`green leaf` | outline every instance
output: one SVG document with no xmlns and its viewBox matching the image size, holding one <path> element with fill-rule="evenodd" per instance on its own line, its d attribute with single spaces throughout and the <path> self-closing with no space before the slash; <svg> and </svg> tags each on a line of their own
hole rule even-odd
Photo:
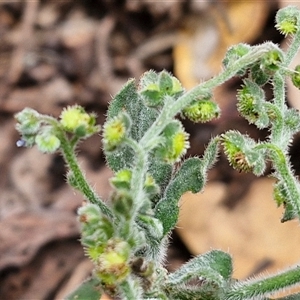
<svg viewBox="0 0 300 300">
<path fill-rule="evenodd" d="M 284 120 L 285 124 L 288 128 L 291 133 L 292 134 L 297 133 L 300 129 L 300 114 L 298 110 L 293 108 L 290 108 L 284 111 Z"/>
<path fill-rule="evenodd" d="M 156 159 L 156 157 L 150 156 L 149 161 L 149 167 L 148 171 L 153 177 L 156 183 L 159 185 L 160 189 L 161 195 L 163 194 L 166 188 L 166 187 L 170 181 L 172 172 L 172 166 L 169 164 Z M 153 201 L 157 200 L 158 197 L 154 197 Z"/>
<path fill-rule="evenodd" d="M 196 278 L 205 280 L 205 282 L 212 282 L 216 283 L 220 287 L 224 285 L 224 283 L 231 279 L 232 271 L 232 260 L 230 255 L 222 251 L 214 250 L 198 256 L 186 263 L 179 269 L 173 273 L 169 275 L 168 280 L 167 279 L 168 284 L 176 285 L 182 283 L 190 281 L 192 279 Z"/>
<path fill-rule="evenodd" d="M 247 135 L 244 135 L 237 131 L 231 130 L 222 135 L 224 150 L 225 153 L 229 162 L 233 168 L 241 172 L 252 172 L 258 176 L 264 172 L 265 168 L 265 160 L 266 150 L 261 147 L 261 144 L 257 143 Z"/>
<path fill-rule="evenodd" d="M 134 80 L 129 80 L 120 92 L 115 96 L 113 100 L 110 104 L 108 110 L 108 119 L 116 116 L 122 111 L 126 111 L 131 118 L 132 122 L 131 137 L 137 141 L 139 140 L 155 120 L 158 114 L 157 110 L 144 106 L 142 99 L 137 90 L 135 84 Z"/>
<path fill-rule="evenodd" d="M 158 114 L 156 110 L 149 108 L 144 105 L 141 97 L 137 91 L 134 80 L 129 80 L 125 85 L 121 91 L 116 95 L 110 104 L 108 110 L 107 117 L 107 121 L 115 117 L 121 112 L 126 112 L 129 116 L 131 120 L 132 124 L 129 136 L 137 141 L 142 137 L 155 120 Z M 105 152 L 107 162 L 110 168 L 115 172 L 125 168 L 131 168 L 134 161 L 134 152 L 129 146 L 125 146 L 120 149 L 118 149 L 112 153 Z"/>
<path fill-rule="evenodd" d="M 251 67 L 251 79 L 257 84 L 262 86 L 263 85 L 267 83 L 271 76 L 268 74 L 267 74 L 261 70 L 260 65 L 257 63 Z"/>
<path fill-rule="evenodd" d="M 99 300 L 102 294 L 100 290 L 99 289 L 99 285 L 100 283 L 98 279 L 94 278 L 91 277 L 80 285 L 77 289 L 66 297 L 65 300 Z"/>
<path fill-rule="evenodd" d="M 294 219 L 298 216 L 292 204 L 294 200 L 294 195 L 290 193 L 289 189 L 285 182 L 283 181 L 278 181 L 274 186 L 273 196 L 278 206 L 282 205 L 283 203 L 284 207 L 284 213 L 281 219 L 282 224 L 283 223 Z"/>
<path fill-rule="evenodd" d="M 223 299 L 222 296 L 222 292 L 219 290 L 213 285 L 211 285 L 207 283 L 201 283 L 201 285 L 189 286 L 189 287 L 185 285 L 180 285 L 169 287 L 171 286 L 167 286 L 167 289 L 168 299 L 193 300 L 216 300 Z"/>
<path fill-rule="evenodd" d="M 119 151 L 119 149 L 113 152 L 109 152 L 105 154 L 108 165 L 114 172 L 116 172 L 122 169 L 129 169 L 132 167 L 132 163 L 134 160 L 134 151 L 128 146 L 123 146 Z"/>
<path fill-rule="evenodd" d="M 150 71 L 145 72 L 142 76 L 139 83 L 139 90 L 142 90 L 146 88 L 150 85 L 156 84 L 158 80 L 158 73 L 153 70 L 148 70 Z"/>
<path fill-rule="evenodd" d="M 138 101 L 138 95 L 136 91 L 135 82 L 133 79 L 127 82 L 118 94 L 114 97 L 112 101 L 109 105 L 107 113 L 107 119 L 110 119 L 117 116 L 119 113 L 125 110 L 130 114 L 129 109 L 129 107 L 131 112 L 132 108 L 132 104 L 131 106 L 130 104 L 131 101 L 135 103 L 139 102 Z"/>
<path fill-rule="evenodd" d="M 143 297 L 143 291 L 140 284 L 139 285 L 139 281 L 136 277 L 130 276 L 126 280 L 121 283 L 119 287 L 120 293 L 121 294 L 119 299 L 130 299 L 135 300 L 142 299 Z"/>
<path fill-rule="evenodd" d="M 216 138 L 212 138 L 206 148 L 202 158 L 204 173 L 205 173 L 213 166 L 217 159 L 219 150 L 219 144 L 220 138 L 218 137 L 214 137 Z"/>
<path fill-rule="evenodd" d="M 223 60 L 223 64 L 225 68 L 227 68 L 234 64 L 236 61 L 237 60 L 250 52 L 251 48 L 251 45 L 241 43 L 230 47 L 227 51 Z M 244 67 L 237 72 L 237 75 L 242 76 L 245 74 L 246 70 L 246 68 Z"/>
<path fill-rule="evenodd" d="M 263 174 L 266 168 L 266 151 L 263 149 L 255 149 L 253 150 L 249 150 L 245 152 L 246 157 L 250 165 L 254 167 L 253 168 L 252 171 L 254 175 L 259 176 Z"/>
<path fill-rule="evenodd" d="M 178 79 L 166 71 L 161 71 L 163 72 L 157 73 L 152 70 L 144 73 L 140 80 L 139 85 L 139 91 L 141 95 L 145 105 L 148 107 L 157 107 L 162 105 L 165 100 L 167 95 L 172 96 L 173 99 L 177 99 L 183 92 L 184 90 L 181 85 Z"/>
<path fill-rule="evenodd" d="M 167 187 L 163 198 L 156 206 L 155 211 L 156 209 L 155 216 L 162 222 L 164 229 L 164 234 L 167 234 L 176 225 L 178 218 L 179 211 L 178 202 L 180 198 L 185 192 L 190 191 L 196 193 L 200 191 L 203 187 L 204 183 L 204 179 L 202 169 L 202 161 L 198 158 L 195 157 L 185 160 Z"/>
<path fill-rule="evenodd" d="M 172 92 L 173 84 L 172 77 L 168 72 L 164 71 L 163 71 L 159 74 L 158 79 L 159 87 L 162 93 L 167 94 L 171 94 Z"/>
<path fill-rule="evenodd" d="M 256 83 L 248 79 L 244 79 L 242 88 L 238 92 L 238 98 L 237 96 L 238 101 L 237 106 L 238 110 L 243 117 L 251 124 L 255 124 L 259 129 L 262 129 L 268 127 L 270 122 L 268 114 L 268 109 L 266 105 L 265 93 L 263 89 Z"/>
<path fill-rule="evenodd" d="M 163 236 L 163 230 L 161 222 L 157 219 L 151 216 L 150 216 L 139 214 L 137 217 L 136 221 L 139 225 L 146 233 L 146 237 L 152 239 L 160 240 Z"/>
</svg>

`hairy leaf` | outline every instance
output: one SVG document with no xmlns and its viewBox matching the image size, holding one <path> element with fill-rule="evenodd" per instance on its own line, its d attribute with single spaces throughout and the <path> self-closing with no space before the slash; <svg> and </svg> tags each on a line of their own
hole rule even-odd
<svg viewBox="0 0 300 300">
<path fill-rule="evenodd" d="M 194 193 L 199 192 L 203 188 L 204 182 L 204 178 L 202 174 L 202 163 L 199 158 L 193 157 L 195 158 L 190 158 L 184 161 L 180 168 L 177 172 L 174 177 L 170 182 L 165 191 L 163 199 L 157 204 L 156 209 L 156 217 L 162 222 L 164 229 L 164 234 L 167 234 L 176 225 L 179 211 L 178 202 L 180 198 L 185 192 L 190 191 Z"/>
<path fill-rule="evenodd" d="M 231 279 L 232 271 L 232 260 L 229 254 L 218 250 L 214 250 L 198 256 L 192 259 L 175 272 L 169 275 L 168 279 L 168 283 L 175 285 L 181 283 L 186 282 L 194 278 L 198 278 L 202 279 L 206 281 L 212 281 L 220 286 L 222 285 L 224 281 L 227 281 Z"/>
<path fill-rule="evenodd" d="M 95 278 L 89 278 L 89 279 L 82 283 L 75 291 L 68 295 L 65 299 L 68 300 L 77 300 L 81 299 L 90 300 L 99 300 L 102 294 L 99 289 L 99 280 Z"/>
</svg>

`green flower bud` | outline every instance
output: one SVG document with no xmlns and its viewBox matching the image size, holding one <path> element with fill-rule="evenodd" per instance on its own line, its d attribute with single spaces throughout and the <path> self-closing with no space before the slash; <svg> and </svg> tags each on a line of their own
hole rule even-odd
<svg viewBox="0 0 300 300">
<path fill-rule="evenodd" d="M 129 190 L 132 176 L 132 171 L 128 169 L 122 169 L 115 174 L 115 176 L 110 179 L 110 182 L 115 188 L 120 189 L 125 189 Z"/>
<path fill-rule="evenodd" d="M 133 206 L 133 200 L 129 192 L 125 190 L 116 190 L 112 196 L 112 200 L 115 213 L 119 213 L 118 214 L 126 219 L 130 219 L 131 217 L 132 210 Z"/>
<path fill-rule="evenodd" d="M 78 209 L 78 212 L 79 220 L 83 225 L 87 224 L 90 225 L 97 224 L 101 218 L 101 211 L 99 207 L 94 204 L 86 204 Z"/>
<path fill-rule="evenodd" d="M 179 161 L 181 157 L 185 154 L 187 149 L 188 149 L 189 145 L 188 139 L 189 135 L 183 130 L 183 131 L 175 133 L 172 138 L 172 153 L 171 155 L 167 155 L 167 160 L 172 161 Z"/>
<path fill-rule="evenodd" d="M 286 19 L 280 22 L 280 24 L 278 24 L 275 26 L 279 31 L 282 34 L 286 36 L 290 34 L 293 35 L 297 32 L 297 19 L 294 17 L 290 17 L 292 18 Z"/>
<path fill-rule="evenodd" d="M 158 80 L 159 89 L 162 94 L 172 95 L 173 84 L 172 77 L 168 72 L 164 71 L 163 71 L 159 73 Z"/>
<path fill-rule="evenodd" d="M 157 155 L 166 162 L 171 164 L 180 161 L 181 157 L 186 153 L 186 151 L 189 147 L 188 137 L 190 136 L 184 130 L 184 129 L 179 121 L 173 121 L 167 125 L 162 134 L 162 142 L 160 146 L 156 150 L 156 155 Z"/>
<path fill-rule="evenodd" d="M 43 128 L 43 131 L 42 131 L 38 134 L 35 136 L 35 142 L 39 150 L 44 153 L 54 153 L 60 146 L 60 141 L 56 136 L 56 135 L 52 133 L 52 128 L 50 128 L 46 127 L 48 128 Z"/>
<path fill-rule="evenodd" d="M 261 175 L 264 171 L 265 167 L 265 162 L 264 151 L 252 150 L 256 146 L 256 142 L 247 136 L 235 131 L 229 131 L 221 136 L 222 140 L 222 144 L 224 148 L 225 153 L 231 166 L 240 172 L 252 172 L 257 175 Z"/>
<path fill-rule="evenodd" d="M 150 197 L 153 196 L 157 195 L 160 191 L 160 188 L 158 184 L 157 185 L 153 177 L 153 176 L 148 173 L 147 172 L 145 181 L 144 186 L 146 192 Z"/>
<path fill-rule="evenodd" d="M 252 172 L 253 168 L 250 164 L 246 156 L 243 152 L 235 152 L 234 154 L 230 155 L 228 155 L 229 151 L 227 153 L 229 160 L 230 163 L 232 167 L 240 172 Z M 228 143 L 226 146 L 228 147 Z"/>
<path fill-rule="evenodd" d="M 251 46 L 247 44 L 241 43 L 240 43 L 229 48 L 226 53 L 223 62 L 224 67 L 227 68 L 231 65 L 235 63 L 236 61 L 237 60 L 250 52 L 251 48 Z M 246 70 L 246 68 L 244 68 L 237 73 L 237 75 L 241 76 L 245 74 Z"/>
<path fill-rule="evenodd" d="M 149 71 L 144 74 L 140 81 L 139 88 L 141 96 L 142 94 L 143 100 L 145 105 L 151 107 L 156 107 L 162 105 L 166 95 L 170 96 L 177 97 L 182 94 L 184 90 L 181 85 L 178 79 L 173 76 L 170 73 L 163 71 L 158 74 L 153 71 Z"/>
<path fill-rule="evenodd" d="M 184 88 L 182 86 L 180 82 L 176 77 L 172 76 L 172 95 L 180 95 L 184 92 Z"/>
<path fill-rule="evenodd" d="M 159 88 L 159 85 L 155 83 L 150 83 L 145 89 L 141 91 L 141 94 L 143 97 L 144 104 L 149 107 L 156 107 L 162 104 L 163 102 L 163 98 Z"/>
<path fill-rule="evenodd" d="M 259 129 L 266 128 L 269 124 L 269 119 L 267 109 L 264 104 L 265 104 L 265 95 L 263 90 L 260 86 L 253 82 L 249 80 L 244 80 L 244 84 L 242 88 L 238 92 L 237 97 L 238 101 L 237 106 L 238 110 L 243 117 L 248 120 L 250 124 L 254 123 Z"/>
<path fill-rule="evenodd" d="M 152 216 L 147 215 L 139 214 L 137 218 L 137 222 L 141 228 L 142 227 L 147 233 L 147 236 L 151 236 L 153 238 L 157 240 L 162 238 L 163 236 L 163 226 L 160 220 Z"/>
<path fill-rule="evenodd" d="M 140 79 L 138 89 L 141 90 L 145 89 L 148 86 L 152 84 L 157 84 L 158 82 L 158 73 L 153 70 L 152 70 L 145 72 Z M 158 88 L 159 90 L 159 87 Z"/>
<path fill-rule="evenodd" d="M 300 129 L 300 113 L 297 109 L 293 108 L 290 108 L 285 111 L 284 118 L 285 125 L 294 133 L 298 132 Z"/>
<path fill-rule="evenodd" d="M 209 100 L 204 99 L 202 100 L 198 100 L 193 103 L 187 107 L 183 109 L 183 115 L 190 120 L 196 123 L 199 122 L 208 122 L 220 116 L 220 109 L 218 105 L 214 102 Z"/>
<path fill-rule="evenodd" d="M 131 121 L 129 116 L 125 112 L 121 112 L 115 117 L 107 120 L 103 127 L 103 139 L 104 149 L 107 151 L 113 151 L 118 147 L 121 145 L 129 131 L 131 126 Z"/>
<path fill-rule="evenodd" d="M 284 190 L 284 185 L 278 182 L 274 185 L 273 196 L 273 197 L 278 207 L 286 204 L 287 195 L 285 189 Z"/>
<path fill-rule="evenodd" d="M 126 242 L 116 238 L 109 240 L 102 254 L 98 258 L 96 264 L 95 270 L 96 274 L 101 280 L 103 284 L 107 286 L 111 285 L 115 285 L 117 283 L 124 281 L 130 272 L 130 267 L 128 262 L 130 253 L 130 247 Z"/>
<path fill-rule="evenodd" d="M 108 240 L 112 238 L 114 231 L 113 225 L 109 219 L 102 214 L 100 209 L 97 205 L 93 204 L 86 204 L 78 209 L 78 218 L 81 224 L 81 229 L 82 233 L 81 242 L 83 245 L 87 247 L 87 252 L 93 260 L 97 258 L 99 254 L 103 252 L 103 246 Z"/>
<path fill-rule="evenodd" d="M 284 182 L 282 181 L 277 181 L 274 186 L 273 195 L 273 197 L 278 207 L 283 206 L 285 210 L 281 220 L 282 223 L 293 219 L 297 217 L 296 216 L 295 210 L 292 204 L 294 200 L 293 201 L 294 198 L 292 194 L 290 193 L 288 188 Z"/>
<path fill-rule="evenodd" d="M 251 67 L 250 72 L 251 70 L 251 77 L 252 81 L 261 86 L 262 86 L 267 83 L 270 79 L 271 75 L 264 72 L 261 68 L 260 64 L 255 64 Z"/>
<path fill-rule="evenodd" d="M 284 59 L 284 54 L 282 50 L 278 48 L 279 49 L 274 49 L 269 51 L 262 57 L 260 65 L 261 70 L 267 74 L 269 74 L 271 75 L 279 69 Z"/>
<path fill-rule="evenodd" d="M 73 133 L 79 137 L 87 137 L 99 131 L 99 126 L 95 126 L 96 120 L 95 114 L 90 114 L 86 113 L 84 109 L 78 105 L 74 106 L 69 106 L 63 110 L 60 116 L 60 122 L 64 130 Z"/>
<path fill-rule="evenodd" d="M 34 110 L 29 108 L 25 108 L 20 112 L 15 115 L 15 119 L 17 120 L 16 128 L 19 132 L 20 134 L 25 135 L 33 135 L 37 133 L 39 131 L 41 123 L 39 113 Z"/>
<path fill-rule="evenodd" d="M 286 36 L 290 34 L 293 35 L 297 32 L 298 29 L 297 20 L 299 17 L 299 11 L 292 6 L 288 6 L 288 7 L 282 9 L 277 12 L 276 17 L 276 23 L 275 27 L 280 31 L 280 33 Z"/>
</svg>

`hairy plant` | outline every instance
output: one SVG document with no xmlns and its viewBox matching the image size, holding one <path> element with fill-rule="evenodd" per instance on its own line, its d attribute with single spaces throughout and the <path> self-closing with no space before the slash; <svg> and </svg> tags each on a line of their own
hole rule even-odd
<svg viewBox="0 0 300 300">
<path fill-rule="evenodd" d="M 300 267 L 296 266 L 275 275 L 241 281 L 232 278 L 232 260 L 229 254 L 216 250 L 197 256 L 172 273 L 168 273 L 164 265 L 170 232 L 176 225 L 179 212 L 178 202 L 183 194 L 188 191 L 196 193 L 204 189 L 208 170 L 215 164 L 221 144 L 232 167 L 241 172 L 251 172 L 258 176 L 263 175 L 268 161 L 272 163 L 274 171 L 272 175 L 276 180 L 274 187 L 274 199 L 277 205 L 283 205 L 285 209 L 282 222 L 300 217 L 300 185 L 291 167 L 288 154 L 288 149 L 294 135 L 300 131 L 300 116 L 298 110 L 288 107 L 285 101 L 285 79 L 290 76 L 296 87 L 300 86 L 299 65 L 294 71 L 287 68 L 300 47 L 300 11 L 293 7 L 287 7 L 277 12 L 276 26 L 283 34 L 292 37 L 285 53 L 276 45 L 270 42 L 254 46 L 239 44 L 231 47 L 223 60 L 223 72 L 186 92 L 178 80 L 168 72 L 147 71 L 137 83 L 130 79 L 109 104 L 106 121 L 102 129 L 103 148 L 107 164 L 115 174 L 110 180 L 113 190 L 110 199 L 104 201 L 91 187 L 78 164 L 75 152 L 78 142 L 100 131 L 95 115 L 87 113 L 82 107 L 75 105 L 63 110 L 59 119 L 41 114 L 27 107 L 16 115 L 17 123 L 16 127 L 22 137 L 18 142 L 19 146 L 37 146 L 42 152 L 51 153 L 61 151 L 69 169 L 67 176 L 69 184 L 84 195 L 87 203 L 78 209 L 78 218 L 81 225 L 81 241 L 86 253 L 94 263 L 93 276 L 85 282 L 66 299 L 98 299 L 104 293 L 119 299 L 208 299 L 221 300 L 270 299 L 275 292 L 300 283 Z M 189 135 L 185 130 L 178 116 L 197 122 L 207 122 L 220 116 L 220 108 L 212 96 L 213 89 L 235 76 L 242 76 L 243 83 L 237 94 L 238 101 L 237 109 L 246 120 L 260 129 L 267 128 L 269 133 L 266 141 L 257 141 L 237 131 L 231 130 L 211 139 L 202 157 L 183 158 L 189 146 Z M 273 99 L 267 102 L 263 86 L 268 83 L 273 85 Z M 280 299 L 300 299 L 299 294 L 284 297 Z"/>
</svg>

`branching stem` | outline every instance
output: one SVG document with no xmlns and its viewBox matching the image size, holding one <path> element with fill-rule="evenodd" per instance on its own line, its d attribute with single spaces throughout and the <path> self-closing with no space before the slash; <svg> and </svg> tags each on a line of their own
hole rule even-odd
<svg viewBox="0 0 300 300">
<path fill-rule="evenodd" d="M 171 99 L 167 99 L 163 108 L 160 114 L 156 120 L 153 124 L 148 130 L 145 134 L 140 142 L 142 146 L 146 146 L 154 137 L 158 136 L 169 122 L 188 105 L 194 100 L 204 95 L 209 91 L 220 85 L 236 75 L 236 73 L 247 66 L 252 64 L 258 60 L 266 53 L 274 48 L 274 44 L 270 43 L 266 43 L 256 47 L 249 53 L 239 59 L 234 63 L 224 70 L 218 75 L 207 81 L 200 84 L 182 96 L 175 102 L 171 103 Z"/>
<path fill-rule="evenodd" d="M 292 198 L 294 202 L 290 204 L 292 204 L 299 219 L 300 217 L 300 192 L 298 186 L 299 186 L 298 182 L 293 173 L 288 162 L 287 158 L 282 149 L 275 145 L 271 143 L 264 143 L 254 147 L 257 149 L 266 149 L 270 151 L 270 156 L 272 159 L 273 165 L 276 170 L 284 183 L 285 183 L 290 194 L 294 196 Z"/>
<path fill-rule="evenodd" d="M 49 116 L 43 115 L 41 118 L 44 122 L 50 124 L 55 127 L 58 133 L 61 145 L 61 151 L 64 158 L 71 172 L 73 177 L 76 181 L 76 187 L 84 196 L 90 203 L 96 204 L 107 217 L 113 219 L 113 215 L 110 209 L 98 195 L 95 191 L 87 181 L 78 163 L 75 153 L 74 149 L 75 147 L 74 143 L 70 142 L 64 132 L 60 127 L 59 122 L 55 119 Z"/>
</svg>

